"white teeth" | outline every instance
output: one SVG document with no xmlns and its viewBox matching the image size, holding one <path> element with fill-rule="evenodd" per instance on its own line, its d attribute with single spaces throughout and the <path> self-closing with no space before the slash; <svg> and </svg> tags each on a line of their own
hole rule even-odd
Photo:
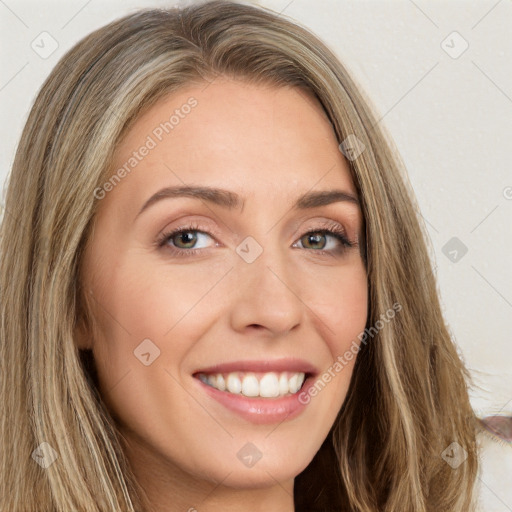
<svg viewBox="0 0 512 512">
<path fill-rule="evenodd" d="M 228 376 L 226 385 L 229 392 L 232 393 L 236 394 L 240 394 L 242 387 L 241 382 L 237 375 L 231 372 Z"/>
<path fill-rule="evenodd" d="M 260 381 L 260 396 L 265 397 L 275 397 L 279 396 L 279 383 L 277 375 L 274 373 L 266 373 Z"/>
<path fill-rule="evenodd" d="M 255 397 L 259 395 L 259 385 L 258 380 L 254 374 L 248 374 L 243 378 L 242 385 L 242 394 L 249 397 Z"/>
<path fill-rule="evenodd" d="M 288 380 L 286 376 L 286 374 L 281 374 L 279 380 L 279 393 L 282 395 L 287 394 L 289 391 L 289 387 Z"/>
<path fill-rule="evenodd" d="M 292 394 L 297 392 L 299 390 L 302 383 L 300 385 L 299 383 L 297 374 L 296 374 L 292 376 L 289 381 L 289 390 Z"/>
<path fill-rule="evenodd" d="M 226 385 L 225 380 L 222 374 L 218 374 L 217 377 L 217 384 L 215 387 L 220 390 L 223 391 L 226 389 Z"/>
<path fill-rule="evenodd" d="M 279 373 L 271 372 L 257 375 L 251 372 L 246 373 L 242 372 L 232 372 L 226 375 L 220 374 L 212 374 L 208 375 L 202 374 L 198 375 L 199 379 L 205 383 L 221 391 L 225 391 L 236 394 L 242 394 L 248 397 L 258 397 L 272 398 L 297 393 L 301 387 L 305 378 L 305 374 L 301 372 L 297 373 L 285 372 Z"/>
</svg>

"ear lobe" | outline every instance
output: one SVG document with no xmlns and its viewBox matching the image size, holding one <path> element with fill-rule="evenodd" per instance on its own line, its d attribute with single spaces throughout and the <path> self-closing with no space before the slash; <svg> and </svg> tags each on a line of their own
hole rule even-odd
<svg viewBox="0 0 512 512">
<path fill-rule="evenodd" d="M 93 338 L 87 327 L 82 315 L 79 315 L 79 318 L 74 328 L 74 340 L 75 344 L 79 350 L 91 350 L 93 345 L 92 340 Z"/>
</svg>

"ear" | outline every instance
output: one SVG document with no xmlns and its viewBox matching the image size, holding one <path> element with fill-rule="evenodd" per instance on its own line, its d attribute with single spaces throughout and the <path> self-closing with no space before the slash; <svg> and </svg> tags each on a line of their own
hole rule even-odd
<svg viewBox="0 0 512 512">
<path fill-rule="evenodd" d="M 91 350 L 93 345 L 93 338 L 92 334 L 88 328 L 86 324 L 85 320 L 82 314 L 80 314 L 76 324 L 74 328 L 74 338 L 75 344 L 79 350 Z"/>
</svg>

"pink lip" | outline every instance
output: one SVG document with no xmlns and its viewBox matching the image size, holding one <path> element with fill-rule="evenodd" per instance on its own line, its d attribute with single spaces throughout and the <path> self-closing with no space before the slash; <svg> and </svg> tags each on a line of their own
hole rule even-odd
<svg viewBox="0 0 512 512">
<path fill-rule="evenodd" d="M 229 410 L 236 413 L 243 418 L 252 423 L 257 424 L 274 424 L 283 422 L 295 418 L 305 409 L 309 402 L 304 403 L 299 400 L 299 395 L 305 393 L 307 394 L 310 387 L 314 386 L 315 380 L 313 376 L 309 376 L 305 381 L 301 389 L 292 395 L 278 398 L 258 398 L 246 397 L 240 394 L 233 394 L 226 391 L 221 391 L 204 383 L 196 377 L 194 379 L 207 395 L 214 399 Z"/>
<path fill-rule="evenodd" d="M 316 375 L 318 371 L 315 367 L 306 361 L 294 358 L 284 358 L 286 359 L 272 360 L 234 361 L 196 370 L 194 374 L 202 373 L 206 374 L 221 373 L 228 373 L 237 371 L 268 372 L 283 372 L 287 371 L 292 372 L 302 372 L 308 374 Z"/>
</svg>

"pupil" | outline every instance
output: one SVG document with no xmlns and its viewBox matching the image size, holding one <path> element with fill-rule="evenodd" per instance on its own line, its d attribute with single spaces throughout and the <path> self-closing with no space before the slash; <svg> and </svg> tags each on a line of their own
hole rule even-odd
<svg viewBox="0 0 512 512">
<path fill-rule="evenodd" d="M 308 242 L 309 244 L 312 239 L 313 243 L 312 241 L 313 244 L 318 243 L 316 244 L 320 243 L 318 239 L 321 237 L 323 237 L 323 234 L 319 233 L 319 234 L 312 235 L 308 235 Z M 323 245 L 322 246 L 323 248 Z"/>
<path fill-rule="evenodd" d="M 179 240 L 180 238 L 180 243 L 182 242 L 185 244 L 189 243 L 193 243 L 195 241 L 194 237 L 196 236 L 190 232 L 183 232 L 178 235 Z"/>
</svg>

